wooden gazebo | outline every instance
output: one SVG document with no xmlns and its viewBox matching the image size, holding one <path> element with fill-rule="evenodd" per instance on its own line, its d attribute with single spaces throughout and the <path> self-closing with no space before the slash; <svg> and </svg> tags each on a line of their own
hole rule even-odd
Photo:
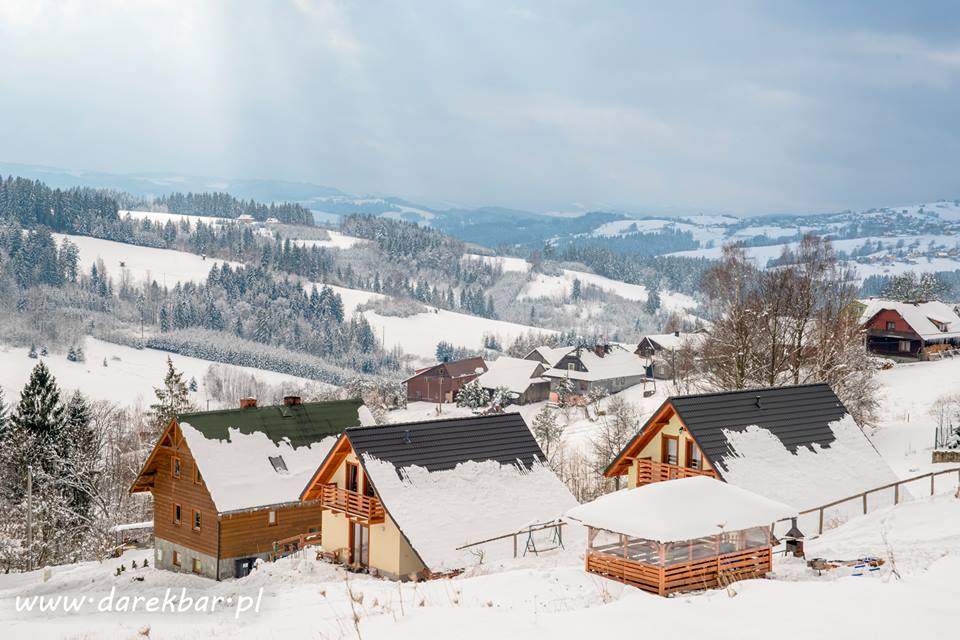
<svg viewBox="0 0 960 640">
<path fill-rule="evenodd" d="M 721 481 L 706 477 L 692 477 L 619 491 L 570 510 L 566 517 L 589 527 L 585 566 L 587 571 L 661 595 L 714 588 L 739 580 L 764 577 L 771 569 L 771 527 L 775 521 L 795 516 L 795 509 Z"/>
</svg>

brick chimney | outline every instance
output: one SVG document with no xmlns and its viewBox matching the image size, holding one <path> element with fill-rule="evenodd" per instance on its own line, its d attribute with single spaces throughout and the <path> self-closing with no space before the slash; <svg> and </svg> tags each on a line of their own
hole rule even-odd
<svg viewBox="0 0 960 640">
<path fill-rule="evenodd" d="M 253 408 L 257 408 L 257 399 L 252 397 L 246 397 L 240 399 L 240 409 Z"/>
<path fill-rule="evenodd" d="M 302 404 L 302 397 L 294 395 L 284 396 L 283 402 L 285 406 L 289 406 L 300 405 Z"/>
<path fill-rule="evenodd" d="M 594 347 L 594 352 L 598 357 L 602 358 L 606 354 L 606 350 L 604 345 L 600 344 L 596 344 Z"/>
</svg>

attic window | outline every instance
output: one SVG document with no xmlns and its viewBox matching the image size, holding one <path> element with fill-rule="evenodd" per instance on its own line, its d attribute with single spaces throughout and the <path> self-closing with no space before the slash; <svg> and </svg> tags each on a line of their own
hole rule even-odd
<svg viewBox="0 0 960 640">
<path fill-rule="evenodd" d="M 278 473 L 287 473 L 288 469 L 285 462 L 281 456 L 267 456 L 274 469 Z"/>
</svg>

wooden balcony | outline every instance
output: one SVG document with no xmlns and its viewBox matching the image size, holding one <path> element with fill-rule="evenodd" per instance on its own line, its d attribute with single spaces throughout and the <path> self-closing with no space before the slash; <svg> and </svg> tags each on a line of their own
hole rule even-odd
<svg viewBox="0 0 960 640">
<path fill-rule="evenodd" d="M 379 499 L 356 492 L 340 488 L 333 484 L 326 484 L 322 486 L 320 500 L 322 507 L 345 514 L 351 519 L 368 524 L 380 523 L 384 521 L 384 510 Z"/>
<path fill-rule="evenodd" d="M 714 471 L 706 469 L 698 469 L 654 461 L 650 459 L 637 459 L 637 487 L 656 482 L 699 476 L 717 477 Z"/>
</svg>

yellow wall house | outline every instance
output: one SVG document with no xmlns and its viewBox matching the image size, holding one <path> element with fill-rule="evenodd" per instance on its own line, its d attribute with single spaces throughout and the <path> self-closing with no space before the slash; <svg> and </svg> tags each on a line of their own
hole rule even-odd
<svg viewBox="0 0 960 640">
<path fill-rule="evenodd" d="M 340 437 L 300 497 L 305 502 L 318 502 L 322 507 L 323 552 L 343 563 L 392 579 L 422 579 L 450 573 L 501 556 L 509 545 L 495 544 L 461 549 L 465 545 L 517 532 L 534 523 L 554 522 L 576 502 L 563 483 L 542 463 L 544 456 L 520 415 L 514 414 L 347 429 Z"/>
<path fill-rule="evenodd" d="M 828 385 L 813 384 L 669 397 L 604 471 L 607 477 L 627 476 L 630 489 L 655 482 L 698 476 L 709 476 L 804 510 L 895 481 L 896 477 Z"/>
</svg>

